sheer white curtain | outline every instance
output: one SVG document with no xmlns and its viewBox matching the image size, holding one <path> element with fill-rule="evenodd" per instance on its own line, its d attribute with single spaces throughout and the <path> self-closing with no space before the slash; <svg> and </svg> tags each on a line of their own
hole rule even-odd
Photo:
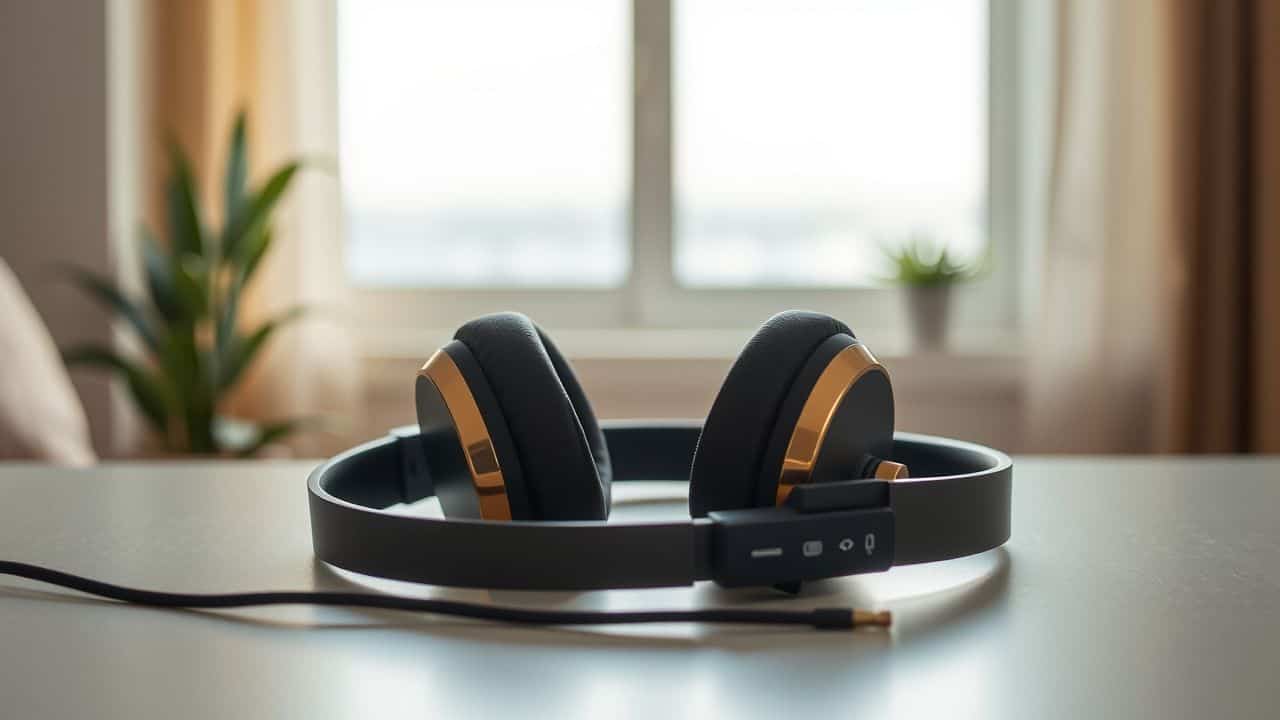
<svg viewBox="0 0 1280 720">
<path fill-rule="evenodd" d="M 1036 323 L 1028 396 L 1029 444 L 1034 451 L 1141 452 L 1164 444 L 1164 388 L 1168 386 L 1169 311 L 1179 269 L 1171 242 L 1176 236 L 1173 219 L 1171 96 L 1169 28 L 1163 0 L 1060 0 L 1058 16 L 1058 96 L 1050 182 L 1049 237 L 1045 248 L 1042 311 Z"/>
</svg>

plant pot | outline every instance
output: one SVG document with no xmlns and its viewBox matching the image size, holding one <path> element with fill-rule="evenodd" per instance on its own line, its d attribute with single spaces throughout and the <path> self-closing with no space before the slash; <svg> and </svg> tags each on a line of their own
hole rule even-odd
<svg viewBox="0 0 1280 720">
<path fill-rule="evenodd" d="M 945 348 L 950 321 L 952 290 L 952 285 L 910 287 L 906 289 L 906 302 L 911 328 L 914 349 L 920 351 L 938 351 Z"/>
</svg>

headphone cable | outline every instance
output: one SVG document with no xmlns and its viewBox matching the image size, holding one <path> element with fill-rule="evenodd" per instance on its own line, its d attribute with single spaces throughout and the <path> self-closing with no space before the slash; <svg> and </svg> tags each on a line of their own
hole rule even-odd
<svg viewBox="0 0 1280 720">
<path fill-rule="evenodd" d="M 892 616 L 886 611 L 875 612 L 848 608 L 820 608 L 809 610 L 696 609 L 688 610 L 612 611 L 566 611 L 540 610 L 455 601 L 358 592 L 318 591 L 281 591 L 204 594 L 162 592 L 116 585 L 32 564 L 0 560 L 0 574 L 19 577 L 125 603 L 154 607 L 196 609 L 219 609 L 292 604 L 357 607 L 406 611 L 528 625 L 596 625 L 695 622 L 699 623 L 805 625 L 824 630 L 840 630 L 866 626 L 890 626 Z"/>
</svg>

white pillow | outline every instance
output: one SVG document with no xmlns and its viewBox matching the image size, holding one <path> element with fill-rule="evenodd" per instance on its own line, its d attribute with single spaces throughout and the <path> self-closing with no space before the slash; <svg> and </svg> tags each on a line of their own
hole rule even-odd
<svg viewBox="0 0 1280 720">
<path fill-rule="evenodd" d="M 54 342 L 9 266 L 0 258 L 0 357 L 3 361 L 0 371 L 0 459 L 34 459 L 69 465 L 88 465 L 95 461 L 85 415 Z"/>
</svg>

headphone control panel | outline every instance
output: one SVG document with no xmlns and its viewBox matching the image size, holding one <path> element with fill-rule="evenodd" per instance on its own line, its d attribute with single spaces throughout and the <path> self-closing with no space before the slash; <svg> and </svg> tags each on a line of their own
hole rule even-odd
<svg viewBox="0 0 1280 720">
<path fill-rule="evenodd" d="M 789 507 L 776 507 L 712 512 L 712 578 L 723 586 L 766 585 L 781 584 L 887 570 L 892 565 L 894 550 L 894 515 L 889 507 L 866 508 L 813 513 L 800 513 Z"/>
</svg>

